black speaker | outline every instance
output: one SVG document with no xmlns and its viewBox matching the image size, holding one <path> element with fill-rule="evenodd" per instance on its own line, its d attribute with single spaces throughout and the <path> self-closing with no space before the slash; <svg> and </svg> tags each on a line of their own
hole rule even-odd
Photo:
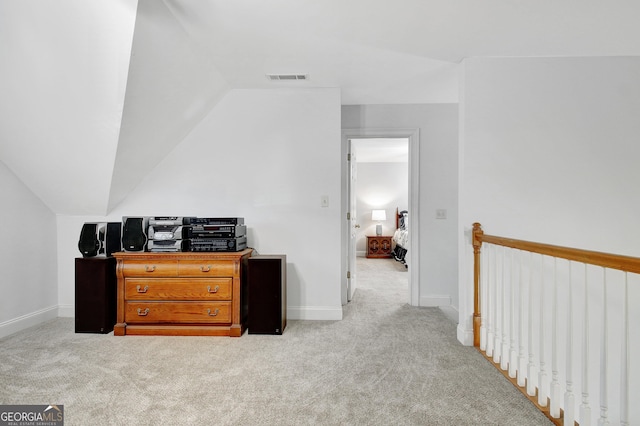
<svg viewBox="0 0 640 426">
<path fill-rule="evenodd" d="M 147 240 L 147 233 L 148 217 L 123 217 L 122 228 L 122 248 L 126 251 L 144 251 Z"/>
<path fill-rule="evenodd" d="M 268 334 L 281 335 L 286 327 L 286 255 L 258 255 L 248 258 L 247 276 L 249 296 L 248 329 L 248 334 Z"/>
<path fill-rule="evenodd" d="M 112 257 L 102 258 L 97 257 L 93 258 L 75 258 L 75 333 L 108 333 L 112 331 L 116 321 L 116 259 Z"/>
<path fill-rule="evenodd" d="M 96 222 L 94 223 L 85 223 L 82 228 L 78 244 L 78 248 L 84 257 L 110 257 L 114 252 L 121 251 L 121 222 Z"/>
</svg>

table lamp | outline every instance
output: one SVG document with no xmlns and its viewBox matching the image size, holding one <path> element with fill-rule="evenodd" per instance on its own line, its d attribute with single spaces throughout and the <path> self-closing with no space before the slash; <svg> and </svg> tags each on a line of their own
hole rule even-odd
<svg viewBox="0 0 640 426">
<path fill-rule="evenodd" d="M 376 226 L 376 235 L 381 237 L 382 233 L 382 225 L 380 222 L 386 220 L 386 211 L 384 210 L 372 210 L 372 220 L 378 222 Z"/>
</svg>

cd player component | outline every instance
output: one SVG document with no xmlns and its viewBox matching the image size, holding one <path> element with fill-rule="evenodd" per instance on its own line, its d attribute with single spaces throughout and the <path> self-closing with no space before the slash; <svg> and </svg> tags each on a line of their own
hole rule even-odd
<svg viewBox="0 0 640 426">
<path fill-rule="evenodd" d="M 247 248 L 247 242 L 246 235 L 242 237 L 234 238 L 192 238 L 190 241 L 190 251 L 195 252 L 208 252 L 231 251 L 240 251 Z"/>
<path fill-rule="evenodd" d="M 246 225 L 191 225 L 191 237 L 196 238 L 234 238 L 241 237 L 246 235 Z"/>
<path fill-rule="evenodd" d="M 182 239 L 186 239 L 190 238 L 190 226 L 181 226 L 149 226 L 148 231 L 148 236 L 150 240 L 167 240 Z"/>
<path fill-rule="evenodd" d="M 184 225 L 244 225 L 244 218 L 238 218 L 240 217 L 232 218 L 206 218 L 193 217 L 189 218 L 185 218 Z"/>
<path fill-rule="evenodd" d="M 166 240 L 148 240 L 148 252 L 177 252 L 188 251 L 189 245 L 189 240 L 173 239 Z"/>
<path fill-rule="evenodd" d="M 171 216 L 155 216 L 149 218 L 149 226 L 178 226 L 187 224 L 193 218 L 189 217 Z"/>
</svg>

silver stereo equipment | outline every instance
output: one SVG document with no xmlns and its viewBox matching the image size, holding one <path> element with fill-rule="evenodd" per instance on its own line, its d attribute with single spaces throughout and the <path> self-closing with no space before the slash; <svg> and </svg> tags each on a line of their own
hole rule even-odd
<svg viewBox="0 0 640 426">
<path fill-rule="evenodd" d="M 149 240 L 165 240 L 186 239 L 190 238 L 190 226 L 186 226 L 182 225 L 178 226 L 163 226 L 165 225 L 158 226 L 150 225 L 148 229 L 148 236 Z"/>
<path fill-rule="evenodd" d="M 188 223 L 192 218 L 188 217 L 168 216 L 157 216 L 149 218 L 149 226 L 178 226 L 183 225 Z"/>
<path fill-rule="evenodd" d="M 148 240 L 148 252 L 177 252 L 188 251 L 189 245 L 189 240 L 172 240 Z"/>
<path fill-rule="evenodd" d="M 238 218 L 240 217 L 232 218 L 206 218 L 193 217 L 189 218 L 185 218 L 184 225 L 244 225 L 244 218 Z"/>
<path fill-rule="evenodd" d="M 90 222 L 84 224 L 82 228 L 78 244 L 78 248 L 84 257 L 110 257 L 114 252 L 122 251 L 121 242 L 121 222 Z"/>
<path fill-rule="evenodd" d="M 189 250 L 192 252 L 234 252 L 246 249 L 247 245 L 247 240 L 246 235 L 242 237 L 234 238 L 194 238 L 190 240 L 190 246 Z"/>
<path fill-rule="evenodd" d="M 191 238 L 234 238 L 241 237 L 246 235 L 246 225 L 191 225 Z"/>
</svg>

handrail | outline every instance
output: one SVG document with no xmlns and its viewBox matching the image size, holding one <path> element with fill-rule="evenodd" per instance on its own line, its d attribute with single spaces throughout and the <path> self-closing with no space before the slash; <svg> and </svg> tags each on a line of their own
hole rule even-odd
<svg viewBox="0 0 640 426">
<path fill-rule="evenodd" d="M 579 262 L 633 273 L 640 274 L 640 258 L 572 248 L 502 237 L 484 234 L 480 223 L 476 222 L 473 226 L 472 235 L 472 243 L 474 250 L 474 312 L 473 316 L 474 346 L 480 346 L 480 332 L 481 320 L 479 287 L 480 249 L 483 242 L 555 257 Z"/>
<path fill-rule="evenodd" d="M 640 258 L 572 248 L 540 243 L 495 236 L 484 234 L 479 223 L 474 223 L 474 240 L 481 244 L 483 242 L 555 257 L 608 268 L 640 274 Z"/>
<path fill-rule="evenodd" d="M 628 424 L 628 398 L 629 392 L 628 383 L 625 378 L 629 371 L 628 326 L 627 273 L 640 274 L 640 258 L 566 247 L 527 241 L 484 234 L 480 223 L 473 223 L 472 242 L 474 257 L 474 271 L 473 278 L 474 292 L 473 335 L 474 345 L 483 353 L 487 339 L 487 333 L 491 335 L 491 325 L 487 331 L 485 321 L 481 314 L 481 303 L 486 309 L 485 302 L 481 300 L 481 265 L 481 247 L 485 243 L 576 262 L 585 265 L 585 275 L 587 265 L 599 266 L 605 269 L 603 293 L 605 306 L 603 310 L 603 317 L 606 325 L 607 312 L 606 307 L 606 269 L 612 269 L 625 272 L 623 289 L 624 293 L 623 313 L 621 361 L 622 367 L 621 371 L 623 384 L 621 392 L 621 424 Z M 551 402 L 550 409 L 544 409 L 549 404 L 543 401 L 538 403 L 524 389 L 520 375 L 521 365 L 517 365 L 517 373 L 518 381 L 514 380 L 516 372 L 511 371 L 514 356 L 506 353 L 497 358 L 512 356 L 507 374 L 501 358 L 499 370 L 525 395 L 556 424 L 562 424 L 563 420 L 557 420 L 567 414 L 567 419 L 575 419 L 574 404 L 571 375 L 567 375 L 567 386 L 565 394 L 565 406 L 570 408 L 571 412 L 562 414 L 559 405 L 559 397 L 560 387 L 556 379 L 557 369 L 553 367 L 554 381 L 549 399 Z M 606 355 L 606 330 L 602 335 L 603 341 L 601 348 L 601 399 L 601 420 L 607 418 L 606 373 L 607 360 Z M 568 336 L 567 363 L 570 372 L 572 331 L 568 328 Z M 589 405 L 584 405 L 584 401 L 580 408 L 582 415 L 589 419 L 590 411 Z M 555 334 L 555 328 L 557 309 L 554 294 L 553 299 L 554 306 L 553 311 L 552 326 Z M 571 272 L 569 269 L 569 293 L 568 297 L 571 301 Z M 587 351 L 588 341 L 587 336 L 583 340 L 583 351 Z M 569 302 L 567 314 L 570 322 L 572 306 Z M 585 318 L 587 314 L 587 300 L 585 294 Z M 582 398 L 588 398 L 588 394 L 583 389 Z M 522 354 L 515 362 L 521 363 Z M 513 336 L 511 342 L 511 351 L 513 354 Z M 547 398 L 544 394 L 539 393 L 538 397 Z M 484 356 L 492 356 L 488 351 Z M 585 371 L 587 362 L 583 360 Z M 528 322 L 531 328 L 531 315 Z M 513 318 L 511 324 L 510 331 L 513 327 Z M 529 358 L 534 357 L 530 351 Z M 544 368 L 540 374 L 544 375 Z M 554 357 L 553 364 L 557 363 Z M 582 412 L 584 406 L 586 413 Z M 585 327 L 585 337 L 587 332 Z"/>
</svg>

